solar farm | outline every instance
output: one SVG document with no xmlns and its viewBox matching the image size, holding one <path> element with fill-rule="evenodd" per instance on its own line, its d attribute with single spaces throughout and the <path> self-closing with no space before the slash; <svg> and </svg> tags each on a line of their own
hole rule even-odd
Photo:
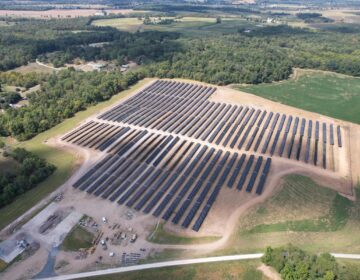
<svg viewBox="0 0 360 280">
<path fill-rule="evenodd" d="M 347 157 L 345 146 L 346 132 L 340 123 L 327 119 L 314 119 L 279 111 L 274 111 L 246 104 L 219 102 L 213 100 L 220 90 L 216 87 L 203 84 L 165 80 L 156 80 L 135 94 L 104 112 L 101 112 L 61 138 L 62 143 L 91 151 L 99 155 L 99 159 L 79 174 L 73 184 L 74 189 L 118 205 L 135 210 L 141 215 L 149 215 L 186 230 L 199 232 L 223 192 L 232 192 L 235 196 L 241 193 L 249 199 L 260 197 L 267 191 L 272 176 L 281 170 L 281 166 L 289 166 L 309 172 L 317 172 L 330 177 L 343 176 L 343 169 L 347 170 L 347 166 L 342 164 L 340 159 Z"/>
</svg>

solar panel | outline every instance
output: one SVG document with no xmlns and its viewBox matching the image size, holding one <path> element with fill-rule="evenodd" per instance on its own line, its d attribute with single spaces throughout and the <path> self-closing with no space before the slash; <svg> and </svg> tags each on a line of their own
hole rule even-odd
<svg viewBox="0 0 360 280">
<path fill-rule="evenodd" d="M 257 161 L 253 172 L 248 183 L 246 190 L 247 192 L 251 192 L 256 179 L 260 169 L 263 160 L 264 159 L 260 156 Z"/>
<path fill-rule="evenodd" d="M 342 147 L 342 142 L 341 133 L 341 129 L 339 125 L 337 127 L 338 144 L 338 147 Z"/>
<path fill-rule="evenodd" d="M 249 159 L 241 176 L 237 185 L 237 189 L 240 190 L 241 190 L 244 184 L 251 167 L 253 163 L 254 159 L 254 155 L 251 155 L 249 158 Z"/>
<path fill-rule="evenodd" d="M 261 175 L 259 182 L 257 186 L 256 193 L 259 195 L 261 195 L 263 191 L 266 181 L 267 176 L 269 172 L 271 164 L 271 158 L 268 158 L 265 163 L 264 168 Z"/>
<path fill-rule="evenodd" d="M 246 156 L 247 155 L 243 154 L 242 155 L 236 165 L 231 177 L 230 178 L 227 185 L 228 185 L 229 188 L 232 188 L 235 182 L 237 175 L 238 175 L 241 168 L 245 160 Z"/>
<path fill-rule="evenodd" d="M 334 145 L 334 137 L 333 124 L 330 124 L 330 145 Z"/>
</svg>

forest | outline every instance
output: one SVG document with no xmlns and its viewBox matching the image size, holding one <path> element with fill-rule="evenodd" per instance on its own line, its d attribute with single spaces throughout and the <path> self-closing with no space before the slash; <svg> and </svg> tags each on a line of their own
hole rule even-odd
<svg viewBox="0 0 360 280">
<path fill-rule="evenodd" d="M 87 73 L 77 72 L 71 69 L 51 74 L 22 74 L 11 72 L 0 72 L 0 84 L 29 87 L 40 84 L 42 89 L 27 96 L 30 104 L 26 107 L 18 109 L 9 108 L 0 117 L 0 136 L 13 136 L 20 140 L 28 139 L 50 128 L 89 106 L 107 99 L 146 76 L 165 78 L 188 78 L 220 85 L 235 83 L 259 84 L 287 79 L 291 75 L 293 67 L 327 70 L 360 77 L 360 53 L 358 48 L 360 41 L 360 34 L 357 30 L 345 34 L 334 31 L 314 31 L 281 25 L 261 28 L 248 33 L 242 31 L 215 36 L 192 36 L 180 33 L 152 31 L 131 33 L 120 31 L 110 27 L 96 27 L 89 25 L 90 18 L 60 20 L 23 20 L 12 26 L 0 28 L 4 32 L 0 32 L 0 68 L 4 70 L 20 65 L 37 58 L 58 66 L 71 62 L 76 58 L 80 58 L 87 62 L 100 59 L 114 62 L 119 65 L 133 61 L 140 65 L 140 70 L 123 75 L 116 71 Z M 109 42 L 101 48 L 88 46 L 92 42 Z"/>
<path fill-rule="evenodd" d="M 20 140 L 26 140 L 62 122 L 64 119 L 72 117 L 78 111 L 84 110 L 89 106 L 108 99 L 112 96 L 127 88 L 145 76 L 141 72 L 131 73 L 120 75 L 115 72 L 92 72 L 84 73 L 71 69 L 64 70 L 57 74 L 50 74 L 40 83 L 41 89 L 33 93 L 27 95 L 29 102 L 28 106 L 16 109 L 9 108 L 0 117 L 0 136 L 13 136 Z"/>
<path fill-rule="evenodd" d="M 15 198 L 25 192 L 34 187 L 39 183 L 43 181 L 55 171 L 55 166 L 47 163 L 42 159 L 24 149 L 20 148 L 15 149 L 6 153 L 7 156 L 13 158 L 18 164 L 18 168 L 16 168 L 16 171 L 9 171 L 0 174 L 0 208 L 6 205 L 11 203 Z"/>
</svg>

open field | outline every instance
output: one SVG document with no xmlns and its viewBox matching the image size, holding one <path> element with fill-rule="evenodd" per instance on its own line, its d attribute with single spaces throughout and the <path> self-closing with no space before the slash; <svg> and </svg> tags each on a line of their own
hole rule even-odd
<svg viewBox="0 0 360 280">
<path fill-rule="evenodd" d="M 216 24 L 216 18 L 212 17 L 183 17 L 176 22 L 166 25 L 144 25 L 142 20 L 140 20 L 137 18 L 124 18 L 112 19 L 96 20 L 91 24 L 98 26 L 109 26 L 114 27 L 120 30 L 132 32 L 150 30 L 181 32 L 189 34 L 196 34 L 200 32 L 203 34 L 207 32 L 215 32 L 228 33 L 237 32 L 238 28 L 254 28 L 256 24 L 247 21 L 241 18 L 235 17 L 222 18 L 222 22 L 220 24 Z"/>
<path fill-rule="evenodd" d="M 55 71 L 47 67 L 40 65 L 39 64 L 35 62 L 30 62 L 32 63 L 28 63 L 28 65 L 18 67 L 8 72 L 11 72 L 13 71 L 25 74 L 33 72 L 40 73 L 51 73 Z"/>
<path fill-rule="evenodd" d="M 252 252 L 261 251 L 268 245 L 275 247 L 291 243 L 313 253 L 322 252 L 343 252 L 360 253 L 360 238 L 357 233 L 360 229 L 360 204 L 358 200 L 354 202 L 342 197 L 332 190 L 323 187 L 315 183 L 311 179 L 298 175 L 291 175 L 284 178 L 281 190 L 264 203 L 251 209 L 240 219 L 237 232 L 231 238 L 226 252 Z M 360 193 L 357 189 L 357 198 Z"/>
<path fill-rule="evenodd" d="M 360 116 L 357 104 L 360 104 L 360 78 L 356 78 L 348 76 L 333 73 L 309 70 L 297 70 L 293 78 L 287 81 L 269 84 L 236 86 L 235 87 L 243 91 L 255 94 L 262 97 L 288 105 L 348 121 L 360 124 Z"/>
<path fill-rule="evenodd" d="M 106 107 L 120 100 L 139 88 L 149 81 L 147 78 L 129 89 L 120 93 L 109 100 L 101 103 L 86 110 L 78 113 L 73 118 L 65 120 L 64 122 L 45 132 L 38 135 L 31 140 L 15 144 L 13 145 L 25 148 L 30 151 L 45 159 L 50 163 L 54 164 L 57 168 L 55 172 L 45 181 L 33 189 L 20 196 L 11 204 L 1 209 L 0 214 L 0 229 L 4 228 L 9 223 L 24 213 L 64 183 L 71 175 L 80 162 L 80 158 L 76 155 L 58 148 L 51 147 L 45 144 L 48 139 L 57 135 L 62 134 L 72 129 L 89 116 Z"/>
<path fill-rule="evenodd" d="M 64 240 L 62 245 L 62 249 L 66 251 L 77 251 L 81 249 L 88 249 L 92 246 L 92 242 L 95 236 L 77 224 L 68 234 Z"/>
<path fill-rule="evenodd" d="M 94 9 L 54 9 L 50 10 L 40 11 L 22 10 L 0 10 L 0 17 L 15 17 L 36 18 L 50 19 L 53 18 L 66 18 L 83 17 L 94 16 L 100 10 Z M 129 14 L 135 12 L 131 9 L 106 9 L 106 12 L 110 14 Z M 136 13 L 141 13 L 141 11 L 136 11 Z"/>
<path fill-rule="evenodd" d="M 154 231 L 147 239 L 150 242 L 160 244 L 196 244 L 211 243 L 221 238 L 216 236 L 212 237 L 186 237 L 179 235 L 174 234 L 169 232 L 164 229 L 164 225 L 162 222 Z"/>
<path fill-rule="evenodd" d="M 189 280 L 194 279 L 201 280 L 199 279 L 214 280 L 220 279 L 247 280 L 262 280 L 268 279 L 261 272 L 256 269 L 261 263 L 257 261 L 245 261 L 237 262 L 225 262 L 206 264 L 190 265 L 178 267 L 170 268 L 153 269 L 144 271 L 110 275 L 99 277 L 84 278 L 84 279 L 97 280 L 113 280 L 120 278 L 124 280 L 141 279 L 147 280 L 157 279 L 161 280 L 170 279 L 178 279 Z"/>
</svg>

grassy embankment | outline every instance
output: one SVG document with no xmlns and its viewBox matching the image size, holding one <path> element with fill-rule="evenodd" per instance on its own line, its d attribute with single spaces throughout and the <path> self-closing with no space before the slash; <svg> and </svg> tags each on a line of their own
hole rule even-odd
<svg viewBox="0 0 360 280">
<path fill-rule="evenodd" d="M 360 201 L 353 202 L 341 196 L 332 190 L 318 185 L 309 178 L 298 175 L 290 175 L 285 177 L 282 189 L 264 203 L 251 209 L 240 219 L 238 229 L 233 235 L 226 250 L 217 253 L 231 253 L 262 252 L 266 246 L 278 247 L 290 243 L 312 253 L 327 252 L 360 253 L 360 213 Z M 358 188 L 356 197 L 360 196 L 360 192 Z"/>
<path fill-rule="evenodd" d="M 255 85 L 242 85 L 235 86 L 236 89 L 269 99 L 273 101 L 336 118 L 355 123 L 360 124 L 360 120 L 359 107 L 355 105 L 360 104 L 360 78 L 356 78 L 349 76 L 334 73 L 309 70 L 297 70 L 298 73 L 292 78 L 286 81 L 276 83 Z"/>
<path fill-rule="evenodd" d="M 147 240 L 154 243 L 163 244 L 197 244 L 210 243 L 215 241 L 219 239 L 220 237 L 213 236 L 205 237 L 186 237 L 173 234 L 169 232 L 164 229 L 164 224 L 160 222 L 159 226 L 155 227 L 154 231 L 147 239 Z"/>
<path fill-rule="evenodd" d="M 76 160 L 74 155 L 65 151 L 51 147 L 45 144 L 46 140 L 57 135 L 63 134 L 77 126 L 82 121 L 88 117 L 127 96 L 151 80 L 149 78 L 141 81 L 129 89 L 114 96 L 109 100 L 91 107 L 84 111 L 78 113 L 72 118 L 66 120 L 60 124 L 45 132 L 38 135 L 30 140 L 15 144 L 14 146 L 26 148 L 28 150 L 43 158 L 50 163 L 54 164 L 57 168 L 55 172 L 46 180 L 33 189 L 20 196 L 11 204 L 2 208 L 0 212 L 0 230 L 8 224 L 24 213 L 49 194 L 55 190 L 67 180 L 74 171 Z"/>
</svg>

